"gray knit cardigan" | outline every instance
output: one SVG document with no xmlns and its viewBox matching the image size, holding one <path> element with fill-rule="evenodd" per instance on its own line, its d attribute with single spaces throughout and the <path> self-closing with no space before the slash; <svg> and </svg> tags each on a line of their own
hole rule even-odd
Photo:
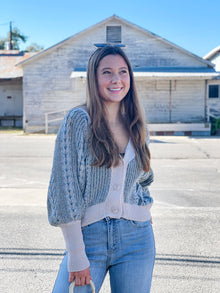
<svg viewBox="0 0 220 293">
<path fill-rule="evenodd" d="M 81 108 L 74 108 L 66 115 L 61 126 L 56 139 L 52 169 L 48 192 L 47 204 L 48 210 L 48 216 L 50 224 L 56 226 L 76 220 L 81 220 L 85 212 L 86 208 L 96 205 L 105 201 L 109 191 L 111 175 L 111 168 L 90 166 L 94 159 L 90 146 L 89 138 L 90 118 L 87 112 Z M 124 189 L 124 202 L 129 204 L 145 206 L 152 205 L 153 200 L 149 192 L 148 187 L 153 180 L 153 174 L 152 170 L 147 173 L 139 169 L 135 158 L 129 162 L 127 166 Z"/>
</svg>

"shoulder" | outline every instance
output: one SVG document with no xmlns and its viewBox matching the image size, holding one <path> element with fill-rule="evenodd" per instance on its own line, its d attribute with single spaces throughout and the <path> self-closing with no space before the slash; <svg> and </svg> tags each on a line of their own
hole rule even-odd
<svg viewBox="0 0 220 293">
<path fill-rule="evenodd" d="M 86 110 L 86 108 L 78 107 L 71 109 L 64 118 L 63 122 L 64 128 L 71 129 L 77 132 L 86 131 L 88 127 L 90 124 L 90 119 L 89 115 Z"/>
<path fill-rule="evenodd" d="M 87 131 L 90 124 L 90 118 L 85 108 L 80 107 L 76 107 L 76 108 L 71 109 L 66 115 L 63 120 L 62 124 L 58 132 L 57 139 L 58 140 L 63 138 L 64 139 L 67 137 L 73 137 L 73 135 L 78 139 L 79 139 L 85 135 Z"/>
<path fill-rule="evenodd" d="M 87 123 L 87 125 L 90 121 L 90 118 L 88 113 L 86 109 L 87 108 L 82 106 L 80 107 L 76 107 L 70 110 L 67 114 L 65 118 L 69 123 L 76 123 L 80 125 L 82 123 Z"/>
</svg>

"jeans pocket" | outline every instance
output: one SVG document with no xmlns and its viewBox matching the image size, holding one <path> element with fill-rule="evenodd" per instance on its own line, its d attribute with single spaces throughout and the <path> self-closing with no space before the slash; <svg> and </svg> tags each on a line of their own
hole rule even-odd
<svg viewBox="0 0 220 293">
<path fill-rule="evenodd" d="M 151 225 L 151 221 L 150 220 L 146 221 L 139 221 L 131 220 L 129 221 L 132 226 L 138 228 L 144 228 L 150 225 Z"/>
</svg>

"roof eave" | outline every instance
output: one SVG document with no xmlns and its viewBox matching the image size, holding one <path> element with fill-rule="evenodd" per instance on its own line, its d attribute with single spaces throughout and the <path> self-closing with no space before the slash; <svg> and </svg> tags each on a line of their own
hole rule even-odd
<svg viewBox="0 0 220 293">
<path fill-rule="evenodd" d="M 23 76 L 19 76 L 9 77 L 2 76 L 4 77 L 0 76 L 0 81 L 5 81 L 16 80 L 20 80 L 24 77 Z"/>
<path fill-rule="evenodd" d="M 152 79 L 168 79 L 168 78 L 173 80 L 178 79 L 210 79 L 218 77 L 220 77 L 220 73 L 216 72 L 213 73 L 209 72 L 200 73 L 196 72 L 197 73 L 183 72 L 134 72 L 134 77 L 137 78 L 143 78 L 141 77 Z M 71 74 L 70 78 L 86 78 L 87 74 L 86 71 L 73 71 Z"/>
<path fill-rule="evenodd" d="M 204 79 L 204 80 L 208 79 L 212 79 L 220 75 L 217 73 L 184 73 L 178 72 L 173 73 L 153 72 L 134 72 L 134 76 L 137 78 L 142 78 L 142 77 L 146 78 L 155 79 L 168 79 L 172 80 L 185 79 Z"/>
</svg>

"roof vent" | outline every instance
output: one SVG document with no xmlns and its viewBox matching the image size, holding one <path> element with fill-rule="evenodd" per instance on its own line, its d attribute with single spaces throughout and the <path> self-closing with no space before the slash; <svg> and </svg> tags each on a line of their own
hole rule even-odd
<svg viewBox="0 0 220 293">
<path fill-rule="evenodd" d="M 107 26 L 106 29 L 106 39 L 107 43 L 109 43 L 116 44 L 121 43 L 121 26 Z"/>
</svg>

